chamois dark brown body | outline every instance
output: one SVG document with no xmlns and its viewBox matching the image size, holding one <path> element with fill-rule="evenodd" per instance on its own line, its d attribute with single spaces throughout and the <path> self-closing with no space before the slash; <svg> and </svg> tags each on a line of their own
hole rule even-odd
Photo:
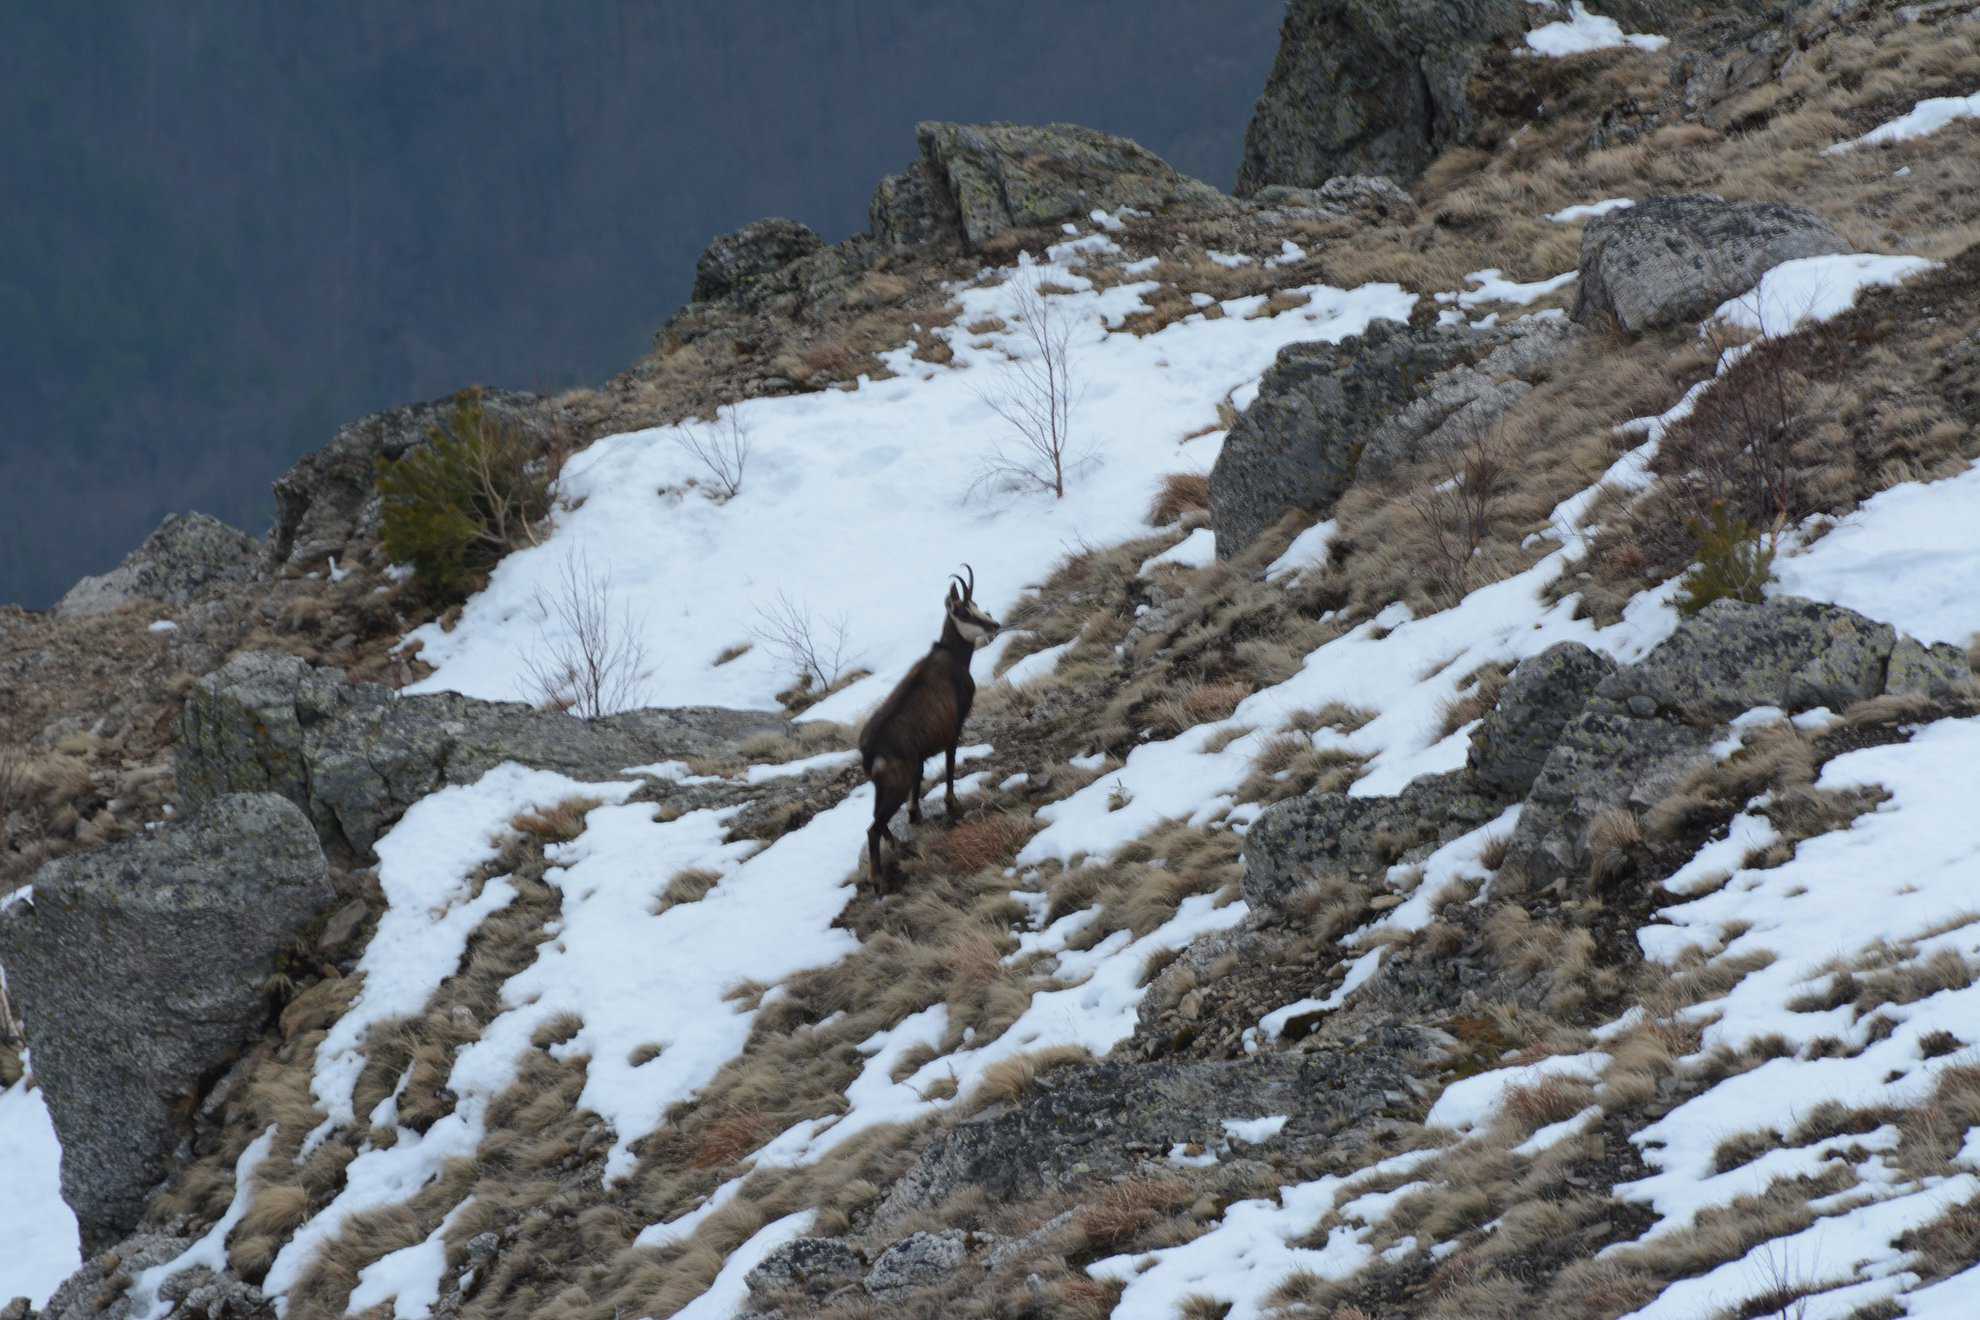
<svg viewBox="0 0 1980 1320">
<path fill-rule="evenodd" d="M 904 801 L 908 804 L 910 821 L 919 823 L 923 817 L 921 802 L 924 763 L 938 751 L 945 753 L 946 808 L 951 821 L 959 815 L 954 786 L 955 753 L 976 692 L 969 665 L 975 647 L 997 630 L 996 621 L 976 610 L 968 592 L 951 591 L 941 636 L 866 721 L 858 739 L 864 769 L 875 790 L 875 814 L 868 836 L 870 866 L 877 888 L 886 886 L 881 860 L 881 840 L 898 845 L 887 824 Z"/>
</svg>

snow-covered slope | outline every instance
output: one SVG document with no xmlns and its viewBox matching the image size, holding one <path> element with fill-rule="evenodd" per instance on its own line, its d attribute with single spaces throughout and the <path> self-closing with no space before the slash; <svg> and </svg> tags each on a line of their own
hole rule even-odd
<svg viewBox="0 0 1980 1320">
<path fill-rule="evenodd" d="M 422 799 L 377 844 L 381 913 L 347 1008 L 299 1054 L 306 1128 L 272 1126 L 235 1145 L 223 1214 L 180 1257 L 133 1280 L 137 1314 L 164 1315 L 163 1281 L 254 1236 L 269 1247 L 258 1285 L 282 1313 L 452 1311 L 494 1264 L 463 1241 L 560 1215 L 577 1224 L 538 1301 L 590 1268 L 577 1314 L 617 1287 L 664 1299 L 636 1312 L 726 1318 L 748 1303 L 750 1270 L 797 1237 L 844 1233 L 847 1217 L 803 1177 L 843 1160 L 870 1210 L 900 1169 L 862 1154 L 958 1119 L 989 1094 L 1020 1094 L 1032 1059 L 1106 1055 L 1134 1037 L 1162 968 L 1257 917 L 1230 885 L 1179 874 L 1158 910 L 1123 918 L 1107 894 L 1057 904 L 1055 885 L 1123 858 L 1164 874 L 1149 840 L 1191 830 L 1229 849 L 1266 808 L 1243 791 L 1275 739 L 1354 757 L 1364 799 L 1464 765 L 1473 724 L 1448 721 L 1468 678 L 1574 640 L 1629 664 L 1673 634 L 1677 582 L 1649 583 L 1606 625 L 1585 616 L 1571 585 L 1617 495 L 1648 489 L 1657 450 L 1747 349 L 1669 383 L 1661 411 L 1616 428 L 1608 471 L 1552 508 L 1526 567 L 1431 614 L 1394 602 L 1303 655 L 1296 671 L 1172 736 L 1147 732 L 1118 762 L 1099 750 L 1064 759 L 1072 783 L 1019 822 L 973 901 L 984 924 L 950 947 L 934 991 L 825 1048 L 818 1076 L 733 1081 L 797 983 L 858 961 L 863 979 L 821 997 L 835 1007 L 781 1034 L 821 1036 L 906 980 L 923 893 L 881 903 L 858 885 L 872 798 L 843 750 L 695 775 L 682 763 L 629 767 L 594 783 L 511 764 Z M 1682 1081 L 1664 1112 L 1611 1132 L 1629 1173 L 1594 1188 L 1623 1226 L 1592 1263 L 1656 1283 L 1610 1294 L 1599 1314 L 1835 1316 L 1980 1314 L 1980 1282 L 1926 1256 L 1919 1233 L 1980 1196 L 1980 1129 L 1939 1097 L 1974 1062 L 1980 825 L 1970 806 L 1980 718 L 1910 715 L 1823 764 L 1812 786 L 1866 808 L 1785 852 L 1763 791 L 1668 875 L 1661 910 L 1636 910 L 1621 936 L 1635 963 L 1707 987 L 1668 1011 L 1648 1005 L 1486 1057 L 1420 1099 L 1403 1154 L 1345 1150 L 1334 1167 L 1245 1197 L 1190 1193 L 1190 1229 L 1152 1248 L 1114 1249 L 1096 1228 L 1079 1245 L 1078 1279 L 1117 1316 L 1267 1315 L 1299 1288 L 1434 1267 L 1507 1231 L 1514 1215 L 1427 1222 L 1411 1207 L 1462 1187 L 1467 1159 L 1534 1170 L 1623 1112 L 1630 1052 L 1655 1033 Z M 793 665 L 768 642 L 718 664 L 782 605 L 828 629 L 845 615 L 862 678 L 810 709 L 809 717 L 855 723 L 928 643 L 945 574 L 973 563 L 985 607 L 1002 615 L 1069 553 L 1141 539 L 1162 476 L 1206 471 L 1218 453 L 1220 404 L 1246 405 L 1279 348 L 1409 316 L 1418 299 L 1389 283 L 1233 299 L 1143 336 L 1121 326 L 1155 292 L 1161 258 L 1126 262 L 1109 215 L 1095 229 L 960 287 L 942 365 L 896 350 L 887 380 L 730 408 L 753 447 L 739 493 L 712 499 L 696 461 L 667 429 L 609 436 L 568 461 L 551 535 L 505 560 L 456 621 L 408 637 L 436 669 L 421 687 L 508 700 L 527 693 L 531 658 L 561 641 L 542 602 L 580 562 L 643 644 L 645 701 L 773 707 Z M 1980 466 L 1945 480 L 1897 483 L 1838 520 L 1784 529 L 1772 592 L 1843 604 L 1925 641 L 1964 644 L 1980 629 Z M 1519 818 L 1518 805 L 1384 878 L 1311 969 L 1281 980 L 1242 1038 L 1252 1055 L 1285 1048 L 1288 1023 L 1355 1011 L 1445 907 L 1498 902 L 1495 851 Z M 1063 499 L 979 480 L 1010 432 L 983 397 L 1028 351 L 1020 308 L 1038 288 L 1073 331 L 1078 465 Z M 0 1095 L 0 1242 L 0 1287 L 41 1299 L 76 1263 L 73 1222 L 57 1214 L 55 1145 L 40 1098 L 20 1084 Z M 1780 337 L 1935 267 L 1919 257 L 1860 254 L 1787 263 L 1715 315 L 1721 326 Z M 440 1010 L 481 936 L 539 884 L 551 894 L 481 1022 L 462 1001 Z M 582 1144 L 515 1178 L 536 1203 L 496 1212 L 473 1187 L 514 1173 L 517 1094 L 553 1073 L 571 1089 L 526 1097 L 544 1128 L 582 1115 Z M 1753 1244 L 1652 1272 L 1647 1256 L 1791 1187 L 1839 1183 L 1761 1225 Z M 805 809 L 745 838 L 738 807 L 654 804 L 654 785 L 796 788 Z M 1521 283 L 1484 269 L 1434 296 L 1448 323 L 1519 312 L 1574 278 Z M 768 1124 L 769 1103 L 720 1114 L 723 1140 L 676 1152 L 666 1142 L 704 1100 L 753 1088 L 800 1095 L 812 1108 Z M 1194 525 L 1128 563 L 1137 580 L 1214 581 L 1214 534 Z M 1168 1152 L 1170 1170 L 1215 1170 L 1278 1136 L 1286 1114 L 1228 1113 L 1217 1145 Z M 963 749 L 960 790 L 1015 818 L 1025 772 L 989 742 Z M 1644 43 L 1575 3 L 1529 44 L 1549 55 Z M 1262 577 L 1278 593 L 1323 570 L 1340 527 L 1329 519 L 1295 538 Z M 540 874 L 522 876 L 516 821 L 582 800 L 569 834 L 536 844 Z M 475 1033 L 414 1062 L 394 1053 L 425 1016 L 473 1021 Z M 1018 987 L 994 1029 L 969 1025 L 950 985 Z M 639 1179 L 667 1157 L 695 1172 L 651 1211 Z M 1770 707 L 1737 719 L 1721 751 L 1785 731 Z M 1075 640 L 1026 657 L 1006 677 L 1034 683 L 1078 648 Z M 1926 1121 L 1951 1157 L 1926 1169 L 1914 1152 Z M 1309 732 L 1305 713 L 1330 706 L 1369 718 Z M 1564 224 L 1628 204 L 1617 199 L 1547 215 Z M 1792 729 L 1834 727 L 1838 712 L 1797 712 Z M 278 1187 L 296 1202 L 290 1220 L 259 1204 Z M 1856 975 L 1905 986 L 1871 1003 Z M 1572 1103 L 1536 1117 L 1533 1094 Z"/>
<path fill-rule="evenodd" d="M 900 348 L 885 359 L 895 377 L 836 391 L 733 405 L 752 445 L 740 493 L 720 504 L 689 483 L 709 476 L 667 429 L 603 440 L 567 463 L 558 489 L 570 509 L 543 545 L 508 557 L 450 632 L 431 625 L 408 639 L 437 670 L 413 691 L 452 690 L 503 701 L 526 695 L 531 651 L 560 641 L 538 606 L 575 555 L 608 580 L 611 606 L 639 635 L 648 661 L 647 701 L 770 708 L 795 675 L 790 658 L 769 642 L 718 665 L 723 649 L 754 640 L 785 601 L 814 623 L 821 638 L 845 621 L 848 663 L 874 672 L 810 713 L 811 718 L 849 719 L 883 696 L 934 635 L 944 575 L 974 566 L 982 606 L 999 615 L 1077 544 L 1110 544 L 1147 530 L 1146 511 L 1163 474 L 1208 471 L 1220 444 L 1217 405 L 1254 382 L 1286 343 L 1341 340 L 1378 318 L 1405 319 L 1416 299 L 1395 286 L 1293 289 L 1307 304 L 1266 316 L 1263 296 L 1226 301 L 1217 320 L 1199 313 L 1144 337 L 1108 329 L 1144 307 L 1156 270 L 1098 289 L 1084 269 L 1119 253 L 1103 229 L 956 291 L 962 313 L 937 333 L 955 357 L 939 367 Z M 1001 388 L 1012 360 L 1037 354 L 1017 319 L 1026 287 L 1050 289 L 1041 303 L 1070 330 L 1071 474 L 1064 499 L 982 480 L 999 453 L 1021 444 L 985 397 Z"/>
</svg>

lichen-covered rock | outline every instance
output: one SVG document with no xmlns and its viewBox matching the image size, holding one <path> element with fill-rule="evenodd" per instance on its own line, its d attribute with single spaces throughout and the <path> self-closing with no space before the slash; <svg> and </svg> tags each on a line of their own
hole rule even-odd
<svg viewBox="0 0 1980 1320">
<path fill-rule="evenodd" d="M 1211 472 L 1211 517 L 1219 558 L 1233 558 L 1290 509 L 1301 508 L 1324 516 L 1354 479 L 1386 474 L 1400 465 L 1452 451 L 1482 434 L 1531 387 L 1522 378 L 1566 349 L 1576 333 L 1558 322 L 1526 320 L 1488 331 L 1374 321 L 1363 334 L 1333 344 L 1310 342 L 1287 345 L 1260 382 L 1258 395 L 1234 425 Z"/>
<path fill-rule="evenodd" d="M 1893 628 L 1845 608 L 1792 597 L 1780 597 L 1757 605 L 1730 599 L 1716 601 L 1685 622 L 1638 664 L 1623 668 L 1602 684 L 1599 694 L 1621 702 L 1640 696 L 1653 700 L 1661 711 L 1697 720 L 1702 716 L 1723 721 L 1758 706 L 1771 705 L 1793 712 L 1824 706 L 1836 711 L 1883 692 L 1887 665 L 1898 636 Z"/>
<path fill-rule="evenodd" d="M 969 1255 L 969 1235 L 958 1229 L 936 1232 L 916 1232 L 888 1247 L 876 1260 L 864 1280 L 868 1292 L 881 1300 L 946 1279 L 963 1266 Z"/>
<path fill-rule="evenodd" d="M 821 1300 L 861 1281 L 869 1268 L 864 1256 L 843 1239 L 823 1237 L 799 1237 L 776 1248 L 746 1274 L 745 1282 L 752 1295 L 799 1293 L 812 1300 Z"/>
<path fill-rule="evenodd" d="M 307 818 L 286 798 L 263 793 L 223 796 L 154 835 L 51 861 L 35 876 L 32 902 L 12 904 L 0 918 L 0 962 L 25 1023 L 35 1068 L 62 1146 L 61 1192 L 76 1213 L 86 1251 L 99 1251 L 132 1227 L 180 1138 L 191 1100 L 266 1021 L 265 985 L 286 945 L 334 898 L 319 844 Z"/>
<path fill-rule="evenodd" d="M 1132 140 L 1077 125 L 969 124 L 929 121 L 916 126 L 921 159 L 909 171 L 883 180 L 870 208 L 874 237 L 888 244 L 911 244 L 954 235 L 973 251 L 1004 232 L 1083 220 L 1096 208 L 1227 210 L 1232 201 L 1209 185 L 1184 175 Z"/>
<path fill-rule="evenodd" d="M 1300 187 L 1282 184 L 1271 184 L 1255 190 L 1248 198 L 1254 205 L 1332 217 L 1359 215 L 1406 221 L 1415 217 L 1418 209 L 1412 194 L 1384 175 L 1341 175 L 1328 179 L 1317 187 Z"/>
<path fill-rule="evenodd" d="M 1919 696 L 1940 699 L 1976 694 L 1980 689 L 1966 656 L 1956 647 L 1941 642 L 1928 646 L 1908 636 L 1900 636 L 1894 645 L 1886 669 L 1884 692 L 1888 695 Z"/>
<path fill-rule="evenodd" d="M 692 297 L 696 301 L 708 301 L 741 292 L 758 280 L 824 248 L 824 242 L 812 229 L 796 221 L 784 218 L 766 218 L 712 240 L 698 259 Z"/>
<path fill-rule="evenodd" d="M 457 401 L 451 396 L 387 409 L 344 425 L 327 445 L 304 456 L 274 484 L 276 519 L 269 549 L 275 567 L 323 569 L 330 555 L 346 555 L 353 547 L 377 542 L 381 508 L 375 478 L 379 459 L 396 460 L 427 442 L 431 432 L 451 418 Z M 488 420 L 534 432 L 548 425 L 539 396 L 509 391 L 485 390 L 479 397 Z"/>
<path fill-rule="evenodd" d="M 1671 793 L 1688 772 L 1708 755 L 1713 732 L 1666 716 L 1637 714 L 1624 702 L 1600 694 L 1590 698 L 1551 749 L 1527 796 L 1501 868 L 1533 885 L 1549 879 L 1586 874 L 1590 859 L 1588 828 L 1596 818 L 1614 807 L 1644 812 Z"/>
<path fill-rule="evenodd" d="M 1513 797 L 1525 796 L 1561 732 L 1616 665 L 1608 658 L 1577 642 L 1563 642 L 1518 664 L 1493 710 L 1486 715 L 1470 741 L 1467 766 L 1480 781 Z"/>
<path fill-rule="evenodd" d="M 994 1199 L 1017 1198 L 1125 1176 L 1152 1162 L 1168 1173 L 1167 1154 L 1176 1144 L 1222 1145 L 1229 1140 L 1224 1121 L 1284 1115 L 1288 1121 L 1270 1141 L 1276 1150 L 1317 1151 L 1367 1119 L 1414 1102 L 1409 1069 L 1430 1047 L 1426 1038 L 1407 1027 L 1387 1027 L 1350 1049 L 1271 1055 L 1238 1062 L 1110 1062 L 1060 1068 L 1042 1074 L 1024 1098 L 957 1125 L 935 1139 L 915 1166 L 899 1179 L 873 1217 L 876 1229 L 911 1220 L 963 1188 L 979 1188 Z"/>
<path fill-rule="evenodd" d="M 341 843 L 363 857 L 410 804 L 445 785 L 471 783 L 505 760 L 591 779 L 621 779 L 627 767 L 712 754 L 755 734 L 783 730 L 786 721 L 776 713 L 695 707 L 642 709 L 586 722 L 519 703 L 488 702 L 448 693 L 401 697 L 383 686 L 349 683 L 338 669 L 319 669 L 291 656 L 245 651 L 195 685 L 182 712 L 175 758 L 180 793 L 189 806 L 230 791 L 278 792 L 306 810 L 326 843 Z"/>
<path fill-rule="evenodd" d="M 1474 125 L 1466 87 L 1487 44 L 1525 30 L 1528 7 L 1519 0 L 1291 0 L 1283 26 L 1277 57 L 1246 134 L 1236 190 L 1241 197 L 1273 184 L 1312 188 L 1337 175 L 1381 174 L 1406 182 L 1414 180 L 1444 148 L 1467 139 Z"/>
<path fill-rule="evenodd" d="M 187 603 L 207 587 L 251 579 L 260 563 L 261 548 L 254 538 L 207 515 L 196 512 L 188 515 L 168 515 L 137 550 L 106 574 L 81 578 L 56 604 L 56 613 L 67 616 L 103 614 L 140 600 L 170 605 Z"/>
<path fill-rule="evenodd" d="M 1786 596 L 1757 604 L 1722 599 L 1680 624 L 1674 633 L 1637 664 L 1619 668 L 1599 683 L 1576 717 L 1563 729 L 1535 778 L 1508 849 L 1505 867 L 1533 882 L 1584 873 L 1589 862 L 1588 829 L 1598 815 L 1614 807 L 1644 812 L 1668 795 L 1692 768 L 1704 762 L 1719 724 L 1755 707 L 1774 706 L 1792 713 L 1821 706 L 1837 711 L 1886 691 L 1898 638 L 1893 628 L 1841 607 Z M 1909 650 L 1898 681 L 1931 684 Z M 1919 648 L 1936 674 L 1951 657 Z"/>
<path fill-rule="evenodd" d="M 1848 246 L 1823 219 L 1806 209 L 1773 202 L 1730 202 L 1711 194 L 1654 197 L 1588 222 L 1582 234 L 1578 296 L 1572 319 L 1584 323 L 1608 318 L 1628 332 L 1700 319 L 1729 299 L 1751 291 L 1767 271 L 1788 260 L 1849 251 Z"/>
<path fill-rule="evenodd" d="M 1321 874 L 1338 873 L 1363 877 L 1377 875 L 1398 862 L 1419 860 L 1437 847 L 1497 817 L 1510 800 L 1460 771 L 1418 778 L 1393 797 L 1353 797 L 1343 793 L 1314 793 L 1275 804 L 1255 821 L 1243 840 L 1243 896 L 1255 912 L 1283 913 L 1292 896 Z"/>
</svg>

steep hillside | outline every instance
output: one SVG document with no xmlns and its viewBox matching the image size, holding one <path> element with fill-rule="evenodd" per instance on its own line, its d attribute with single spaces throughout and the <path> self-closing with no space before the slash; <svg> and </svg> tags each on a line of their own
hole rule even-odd
<svg viewBox="0 0 1980 1320">
<path fill-rule="evenodd" d="M 339 1316 L 1906 1317 L 1980 1311 L 1980 1066 L 1974 1059 L 1980 841 L 1968 783 L 1980 739 L 1980 7 L 1932 5 L 1450 7 L 1301 0 L 1252 133 L 1241 201 L 1181 176 L 1130 143 L 1070 126 L 922 125 L 919 156 L 875 192 L 872 232 L 835 246 L 784 220 L 716 240 L 651 356 L 596 392 L 438 401 L 355 422 L 287 478 L 266 547 L 178 523 L 56 615 L 4 621 L 10 720 L 0 954 L 25 1048 L 1 1054 L 0 1133 L 19 1251 L 0 1273 L 48 1316 Z M 870 876 L 858 725 L 936 636 L 947 575 L 967 566 L 1000 630 L 971 660 L 979 694 L 955 757 L 953 813 L 934 757 L 897 889 Z M 439 514 L 448 454 L 470 454 L 467 538 Z"/>
</svg>

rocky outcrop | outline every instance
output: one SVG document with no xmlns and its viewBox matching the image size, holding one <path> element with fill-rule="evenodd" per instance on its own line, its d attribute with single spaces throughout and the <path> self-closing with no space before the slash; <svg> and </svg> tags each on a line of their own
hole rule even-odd
<svg viewBox="0 0 1980 1320">
<path fill-rule="evenodd" d="M 1486 715 L 1470 740 L 1467 767 L 1482 784 L 1512 797 L 1524 797 L 1566 725 L 1574 718 L 1602 681 L 1616 670 L 1612 660 L 1577 642 L 1563 642 L 1518 664 L 1493 710 Z"/>
<path fill-rule="evenodd" d="M 873 1217 L 876 1228 L 909 1222 L 965 1187 L 979 1189 L 993 1199 L 1018 1198 L 1121 1178 L 1151 1164 L 1168 1173 L 1167 1154 L 1179 1144 L 1215 1149 L 1232 1143 L 1224 1121 L 1285 1115 L 1287 1122 L 1267 1142 L 1271 1149 L 1318 1150 L 1387 1111 L 1405 1109 L 1414 1101 L 1409 1067 L 1430 1046 L 1410 1028 L 1390 1027 L 1350 1049 L 1267 1056 L 1240 1062 L 1101 1063 L 1060 1068 L 1041 1075 L 1024 1098 L 957 1125 L 935 1139 L 915 1166 L 900 1178 Z"/>
<path fill-rule="evenodd" d="M 1257 206 L 1299 213 L 1319 218 L 1342 218 L 1357 216 L 1407 221 L 1415 217 L 1418 209 L 1413 197 L 1389 177 L 1378 175 L 1344 175 L 1330 178 L 1317 187 L 1299 187 L 1281 184 L 1268 185 L 1253 192 L 1248 199 Z"/>
<path fill-rule="evenodd" d="M 880 1254 L 865 1277 L 864 1284 L 869 1294 L 884 1301 L 910 1291 L 945 1279 L 962 1267 L 969 1254 L 969 1234 L 952 1229 L 938 1232 L 918 1231 L 895 1243 Z"/>
<path fill-rule="evenodd" d="M 1353 797 L 1343 793 L 1315 793 L 1278 803 L 1262 814 L 1246 834 L 1243 845 L 1245 867 L 1242 882 L 1244 900 L 1260 913 L 1284 913 L 1293 896 L 1318 876 L 1331 873 L 1362 877 L 1379 876 L 1392 865 L 1420 860 L 1445 843 L 1493 819 L 1506 809 L 1513 796 L 1496 793 L 1462 771 L 1418 778 L 1393 797 Z"/>
<path fill-rule="evenodd" d="M 1277 58 L 1248 128 L 1235 191 L 1242 197 L 1274 184 L 1312 188 L 1339 174 L 1381 174 L 1412 182 L 1444 148 L 1467 139 L 1475 122 L 1466 87 L 1485 48 L 1495 40 L 1525 31 L 1528 9 L 1522 0 L 1291 0 L 1283 26 Z"/>
<path fill-rule="evenodd" d="M 151 1307 L 139 1304 L 127 1290 L 129 1280 L 151 1268 L 177 1260 L 196 1240 L 173 1232 L 139 1232 L 103 1252 L 86 1257 L 81 1267 L 52 1294 L 36 1320 L 132 1320 L 150 1313 Z M 194 1266 L 163 1281 L 157 1300 L 175 1304 L 172 1314 L 182 1316 L 224 1317 L 228 1320 L 274 1320 L 274 1307 L 255 1287 L 229 1277 L 216 1275 L 204 1266 Z"/>
<path fill-rule="evenodd" d="M 747 1273 L 745 1281 L 751 1294 L 799 1295 L 809 1303 L 821 1303 L 859 1285 L 869 1270 L 865 1257 L 850 1244 L 839 1238 L 799 1237 L 776 1248 Z"/>
<path fill-rule="evenodd" d="M 369 545 L 377 541 L 380 507 L 375 478 L 379 460 L 396 460 L 426 442 L 431 432 L 451 419 L 457 400 L 449 397 L 396 407 L 365 416 L 340 428 L 329 444 L 305 456 L 275 483 L 276 516 L 269 549 L 274 567 L 323 569 L 329 556 L 351 554 L 355 544 Z M 548 425 L 538 396 L 508 391 L 481 391 L 479 398 L 489 421 L 537 433 Z"/>
<path fill-rule="evenodd" d="M 54 607 L 60 616 L 102 615 L 139 600 L 171 605 L 188 603 L 209 586 L 250 580 L 260 563 L 260 546 L 252 537 L 206 514 L 196 513 L 167 516 L 139 548 L 106 574 L 81 578 Z"/>
<path fill-rule="evenodd" d="M 1579 291 L 1572 319 L 1584 323 L 1609 319 L 1628 332 L 1700 319 L 1728 300 L 1750 291 L 1767 271 L 1788 260 L 1849 251 L 1848 246 L 1819 216 L 1802 208 L 1771 202 L 1729 202 L 1712 194 L 1655 197 L 1589 222 L 1582 234 Z"/>
<path fill-rule="evenodd" d="M 109 1246 L 133 1226 L 182 1134 L 192 1099 L 261 1026 L 269 1013 L 264 987 L 286 945 L 334 898 L 315 833 L 294 804 L 272 793 L 223 796 L 157 834 L 50 862 L 35 877 L 32 902 L 12 904 L 0 918 L 0 961 L 24 1019 L 35 1068 L 62 1146 L 61 1192 L 77 1215 L 86 1254 Z"/>
<path fill-rule="evenodd" d="M 743 291 L 756 281 L 822 249 L 825 243 L 814 231 L 799 222 L 781 217 L 760 220 L 712 240 L 699 258 L 691 297 L 696 301 L 707 301 Z"/>
<path fill-rule="evenodd" d="M 591 721 L 518 703 L 489 702 L 447 693 L 402 697 L 380 685 L 348 683 L 340 670 L 317 668 L 287 655 L 244 651 L 194 686 L 181 715 L 176 765 L 180 793 L 190 807 L 228 792 L 267 791 L 281 794 L 306 810 L 326 844 L 344 844 L 362 857 L 407 807 L 443 785 L 471 783 L 506 760 L 591 779 L 622 779 L 627 767 L 709 755 L 755 734 L 783 730 L 786 721 L 776 713 L 708 708 L 642 709 Z"/>
<path fill-rule="evenodd" d="M 1227 209 L 1231 201 L 1209 185 L 1181 174 L 1153 153 L 1128 139 L 1076 125 L 968 124 L 923 121 L 916 130 L 921 157 L 904 173 L 883 179 L 870 208 L 873 238 L 899 246 L 953 236 L 974 251 L 1002 233 L 1086 219 L 1093 209 Z"/>
<path fill-rule="evenodd" d="M 1674 634 L 1637 664 L 1620 668 L 1597 685 L 1578 715 L 1565 726 L 1535 777 L 1504 864 L 1530 881 L 1584 874 L 1589 861 L 1588 830 L 1595 818 L 1608 809 L 1647 810 L 1670 793 L 1693 767 L 1703 763 L 1720 724 L 1748 710 L 1770 705 L 1792 713 L 1819 707 L 1840 711 L 1853 703 L 1890 692 L 1947 694 L 1957 689 L 1964 660 L 1954 647 L 1901 641 L 1893 628 L 1841 607 L 1783 597 L 1760 604 L 1721 600 L 1681 623 Z"/>
<path fill-rule="evenodd" d="M 1287 345 L 1261 381 L 1257 397 L 1231 429 L 1211 473 L 1211 520 L 1220 559 L 1236 556 L 1286 512 L 1297 507 L 1323 516 L 1359 476 L 1382 476 L 1407 463 L 1451 452 L 1483 433 L 1532 387 L 1524 378 L 1565 350 L 1578 332 L 1556 320 L 1525 320 L 1487 330 L 1376 321 L 1362 334 L 1334 344 L 1312 342 Z"/>
</svg>

